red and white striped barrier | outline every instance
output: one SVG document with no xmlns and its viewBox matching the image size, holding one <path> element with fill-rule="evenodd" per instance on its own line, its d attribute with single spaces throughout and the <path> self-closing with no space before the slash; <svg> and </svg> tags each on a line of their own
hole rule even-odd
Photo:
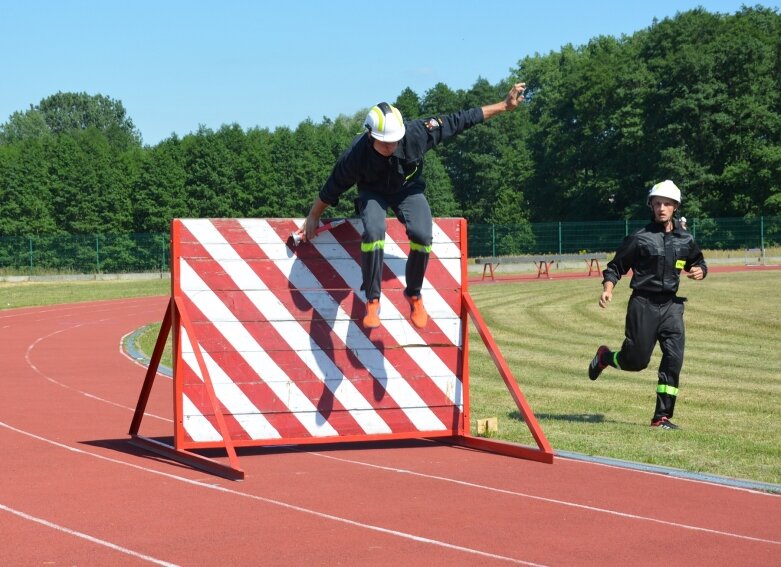
<svg viewBox="0 0 781 567">
<path fill-rule="evenodd" d="M 433 244 L 422 294 L 430 318 L 426 329 L 417 329 L 409 321 L 409 306 L 403 294 L 408 245 L 404 227 L 397 219 L 387 219 L 380 328 L 367 330 L 360 324 L 365 311 L 365 297 L 361 289 L 361 223 L 357 219 L 333 224 L 311 241 L 300 245 L 293 236 L 303 219 L 176 219 L 172 225 L 172 298 L 166 321 L 174 330 L 174 457 L 195 456 L 189 449 L 225 447 L 232 465 L 216 473 L 241 478 L 233 447 L 431 437 L 463 438 L 469 432 L 466 360 L 467 316 L 463 293 L 466 282 L 466 222 L 462 219 L 435 219 Z M 146 398 L 143 390 L 130 432 L 136 440 Z M 146 380 L 150 388 L 156 366 L 154 354 Z M 541 453 L 553 455 L 542 436 Z M 158 343 L 163 340 L 165 320 Z"/>
</svg>

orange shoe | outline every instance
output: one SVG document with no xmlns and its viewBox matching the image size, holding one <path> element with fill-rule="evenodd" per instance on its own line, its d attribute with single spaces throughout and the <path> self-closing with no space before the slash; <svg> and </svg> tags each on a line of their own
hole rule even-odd
<svg viewBox="0 0 781 567">
<path fill-rule="evenodd" d="M 411 297 L 407 296 L 407 299 L 410 305 L 411 309 L 410 319 L 415 326 L 422 329 L 426 326 L 428 319 L 428 315 L 424 306 L 421 296 L 413 296 Z"/>
<path fill-rule="evenodd" d="M 372 299 L 367 302 L 366 307 L 367 312 L 363 320 L 363 326 L 366 328 L 376 328 L 380 326 L 380 320 L 379 316 L 380 306 L 379 299 Z"/>
</svg>

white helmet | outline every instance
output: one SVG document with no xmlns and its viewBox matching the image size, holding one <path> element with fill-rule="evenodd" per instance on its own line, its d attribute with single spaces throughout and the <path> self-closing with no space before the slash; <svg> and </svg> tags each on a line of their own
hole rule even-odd
<svg viewBox="0 0 781 567">
<path fill-rule="evenodd" d="M 653 186 L 648 193 L 647 204 L 650 205 L 652 197 L 656 196 L 669 198 L 675 201 L 680 205 L 682 201 L 680 189 L 670 180 L 665 180 Z"/>
<path fill-rule="evenodd" d="M 396 142 L 402 139 L 405 134 L 405 128 L 402 116 L 398 109 L 388 103 L 382 102 L 377 105 L 372 107 L 366 117 L 364 125 L 370 132 L 372 137 L 383 142 Z"/>
</svg>

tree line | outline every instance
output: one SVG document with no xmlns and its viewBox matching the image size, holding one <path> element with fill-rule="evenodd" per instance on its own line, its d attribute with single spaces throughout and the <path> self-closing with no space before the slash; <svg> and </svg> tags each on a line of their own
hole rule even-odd
<svg viewBox="0 0 781 567">
<path fill-rule="evenodd" d="M 697 218 L 781 216 L 781 18 L 777 10 L 755 6 L 730 14 L 714 14 L 698 8 L 669 17 L 627 37 L 597 36 L 583 46 L 564 45 L 559 51 L 525 57 L 497 85 L 479 77 L 469 90 L 453 90 L 441 82 L 421 96 L 407 87 L 392 101 L 408 119 L 487 104 L 503 98 L 513 81 L 527 82 L 527 102 L 515 112 L 503 114 L 427 153 L 424 171 L 435 216 L 465 216 L 470 223 L 517 225 L 520 240 L 531 222 L 635 219 L 647 217 L 643 197 L 652 183 L 670 177 L 684 190 L 684 214 Z M 175 135 L 148 147 L 120 102 L 107 96 L 59 92 L 11 116 L 0 128 L 0 236 L 70 234 L 167 233 L 172 217 L 302 217 L 337 158 L 360 130 L 367 109 L 356 109 L 355 115 L 304 121 L 295 128 L 244 128 L 234 123 L 215 130 L 204 127 L 181 137 Z M 329 215 L 354 216 L 349 193 Z"/>
</svg>

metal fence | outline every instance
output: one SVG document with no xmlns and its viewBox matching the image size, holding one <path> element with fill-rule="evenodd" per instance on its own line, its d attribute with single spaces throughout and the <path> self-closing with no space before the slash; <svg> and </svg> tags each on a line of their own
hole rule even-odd
<svg viewBox="0 0 781 567">
<path fill-rule="evenodd" d="M 0 273 L 13 274 L 71 273 L 76 274 L 150 272 L 168 272 L 170 267 L 170 236 L 161 234 L 85 235 L 62 234 L 58 235 L 0 237 Z"/>
<path fill-rule="evenodd" d="M 648 224 L 647 220 L 530 223 L 526 225 L 500 225 L 470 224 L 468 228 L 468 248 L 470 257 L 536 254 L 556 254 L 606 252 L 614 251 L 626 236 Z M 733 218 L 707 219 L 690 219 L 688 227 L 702 249 L 725 250 L 764 249 L 781 245 L 781 217 L 760 217 L 755 219 Z"/>
<path fill-rule="evenodd" d="M 169 272 L 170 250 L 169 234 L 78 235 L 68 234 L 37 236 L 0 236 L 0 275 L 66 273 L 80 274 L 146 272 Z M 609 252 L 615 249 L 628 234 L 646 225 L 648 220 L 625 221 L 558 222 L 504 225 L 469 224 L 468 229 L 468 250 L 470 257 L 539 254 L 555 254 Z M 754 219 L 732 218 L 690 220 L 689 228 L 703 249 L 720 250 L 764 249 L 781 245 L 781 217 L 761 217 Z"/>
</svg>

